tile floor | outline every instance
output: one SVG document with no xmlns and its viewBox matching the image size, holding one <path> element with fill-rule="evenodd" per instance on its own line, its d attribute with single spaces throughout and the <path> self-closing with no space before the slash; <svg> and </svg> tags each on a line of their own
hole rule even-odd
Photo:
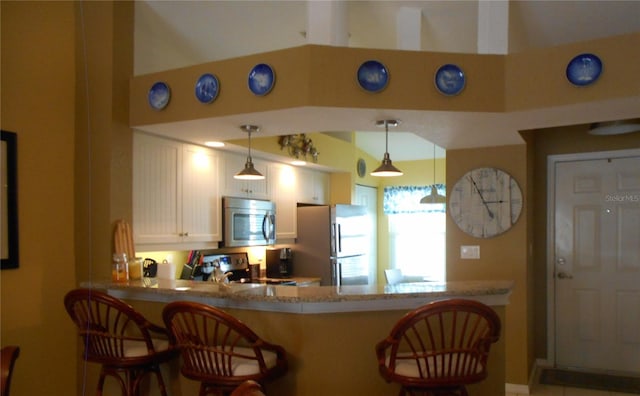
<svg viewBox="0 0 640 396">
<path fill-rule="evenodd" d="M 535 384 L 529 396 L 637 396 L 637 394 L 632 394 L 615 392 L 595 390 L 557 386 L 541 385 Z M 527 396 L 522 394 L 507 393 L 506 396 Z"/>
<path fill-rule="evenodd" d="M 538 370 L 536 375 L 536 379 L 535 383 L 532 387 L 531 392 L 529 396 L 639 396 L 636 394 L 622 393 L 610 391 L 593 390 L 580 388 L 574 388 L 559 386 L 554 386 L 539 384 L 538 379 L 540 374 Z M 514 393 L 506 393 L 506 396 L 528 396 L 525 395 Z"/>
</svg>

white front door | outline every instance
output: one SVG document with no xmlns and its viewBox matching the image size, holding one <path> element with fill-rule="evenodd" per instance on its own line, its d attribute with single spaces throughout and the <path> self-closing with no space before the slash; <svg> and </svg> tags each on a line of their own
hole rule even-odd
<svg viewBox="0 0 640 396">
<path fill-rule="evenodd" d="M 554 248 L 555 318 L 555 354 L 557 366 L 615 372 L 640 373 L 640 157 L 636 156 L 555 162 L 555 179 Z"/>
</svg>

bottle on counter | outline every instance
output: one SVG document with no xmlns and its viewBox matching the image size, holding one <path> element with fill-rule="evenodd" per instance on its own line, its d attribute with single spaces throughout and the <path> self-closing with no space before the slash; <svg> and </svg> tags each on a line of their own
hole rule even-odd
<svg viewBox="0 0 640 396">
<path fill-rule="evenodd" d="M 127 282 L 129 279 L 129 275 L 128 262 L 126 253 L 114 253 L 112 260 L 112 282 Z"/>
</svg>

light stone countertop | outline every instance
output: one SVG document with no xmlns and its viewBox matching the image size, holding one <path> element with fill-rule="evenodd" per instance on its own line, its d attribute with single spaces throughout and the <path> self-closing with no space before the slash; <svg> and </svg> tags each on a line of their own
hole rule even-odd
<svg viewBox="0 0 640 396">
<path fill-rule="evenodd" d="M 163 302 L 183 300 L 201 302 L 223 308 L 234 308 L 252 310 L 308 314 L 343 312 L 398 310 L 413 309 L 431 301 L 447 298 L 464 298 L 476 300 L 489 305 L 507 305 L 513 286 L 513 281 L 460 281 L 440 283 L 429 282 L 404 283 L 393 285 L 338 286 L 288 286 L 246 283 L 224 284 L 186 280 L 167 280 L 152 278 L 124 283 L 115 283 L 108 281 L 83 282 L 81 286 L 107 290 L 109 294 L 124 299 Z"/>
</svg>

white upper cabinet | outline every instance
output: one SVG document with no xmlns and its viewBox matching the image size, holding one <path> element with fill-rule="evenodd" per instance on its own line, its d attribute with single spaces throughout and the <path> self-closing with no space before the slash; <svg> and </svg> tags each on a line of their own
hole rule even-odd
<svg viewBox="0 0 640 396">
<path fill-rule="evenodd" d="M 276 203 L 276 237 L 277 241 L 281 241 L 285 239 L 293 239 L 297 237 L 297 210 L 296 193 L 298 186 L 296 169 L 290 165 L 274 163 L 269 165 L 269 172 L 271 191 L 271 199 Z"/>
<path fill-rule="evenodd" d="M 247 159 L 246 155 L 242 155 L 231 153 L 224 153 L 225 166 L 224 187 L 224 196 L 242 197 L 260 199 L 269 199 L 269 178 L 267 166 L 267 162 L 258 159 L 252 158 L 255 169 L 264 175 L 266 179 L 260 180 L 238 180 L 233 177 L 244 168 Z"/>
<path fill-rule="evenodd" d="M 328 174 L 324 172 L 302 169 L 298 169 L 298 174 L 297 201 L 300 203 L 326 205 L 329 201 L 329 186 L 330 182 Z"/>
<path fill-rule="evenodd" d="M 202 246 L 218 246 L 205 243 L 220 241 L 222 237 L 221 230 L 221 214 L 219 180 L 220 160 L 217 152 L 200 146 L 186 144 L 135 132 L 133 148 L 133 225 L 134 241 L 136 245 L 201 243 Z"/>
</svg>

